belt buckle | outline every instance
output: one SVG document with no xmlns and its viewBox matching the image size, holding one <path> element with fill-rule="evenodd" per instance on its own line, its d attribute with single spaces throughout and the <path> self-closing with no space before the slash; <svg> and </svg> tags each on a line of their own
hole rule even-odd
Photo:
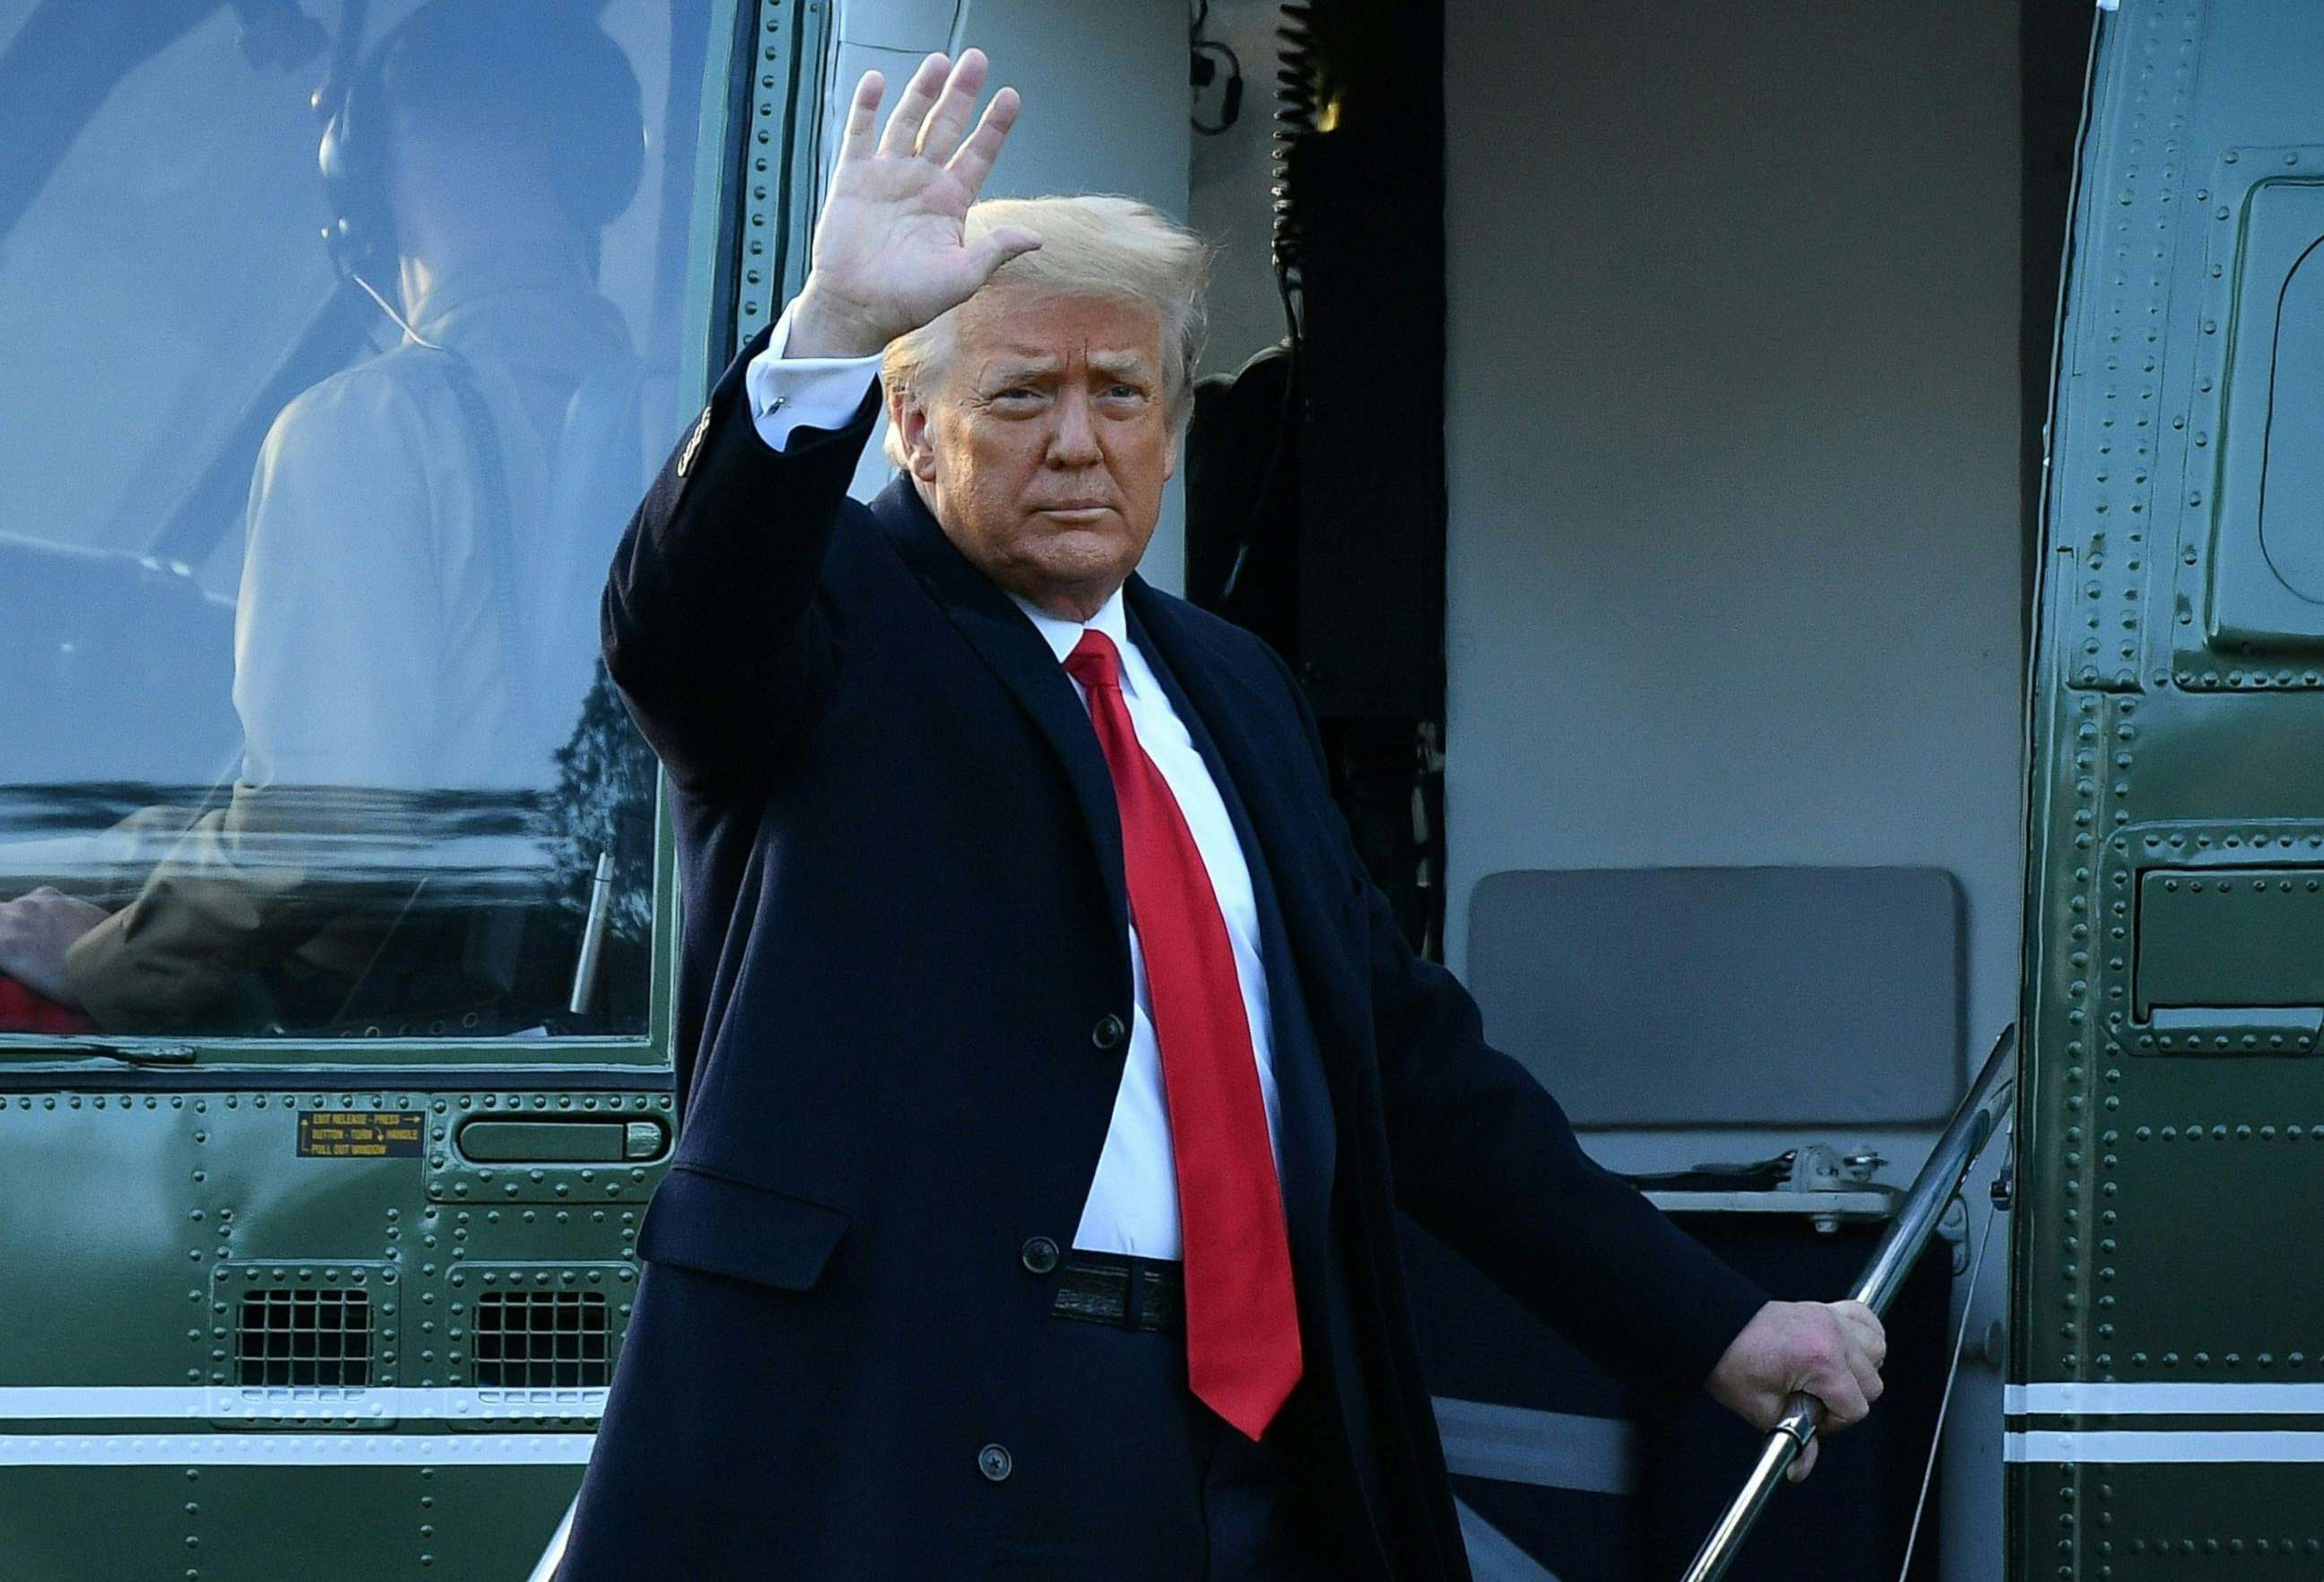
<svg viewBox="0 0 2324 1582">
<path fill-rule="evenodd" d="M 1177 1328 L 1183 1320 L 1183 1303 L 1174 1265 L 1126 1256 L 1069 1254 L 1061 1265 L 1057 1291 L 1052 1304 L 1052 1316 L 1111 1326 L 1127 1331 L 1157 1333 Z"/>
</svg>

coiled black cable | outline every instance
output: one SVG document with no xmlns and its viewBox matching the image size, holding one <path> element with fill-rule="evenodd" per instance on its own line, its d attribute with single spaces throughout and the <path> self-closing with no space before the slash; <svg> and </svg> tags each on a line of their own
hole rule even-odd
<svg viewBox="0 0 2324 1582">
<path fill-rule="evenodd" d="M 1314 5 L 1306 0 L 1292 0 L 1282 6 L 1278 29 L 1277 99 L 1272 134 L 1272 263 L 1286 305 L 1295 347 L 1300 336 L 1297 316 L 1292 306 L 1301 285 L 1304 233 L 1291 173 L 1292 153 L 1302 138 L 1317 132 L 1321 98 L 1313 25 Z"/>
<path fill-rule="evenodd" d="M 1300 404 L 1304 345 L 1302 267 L 1304 234 L 1291 169 L 1294 151 L 1301 139 L 1317 133 L 1321 97 L 1312 24 L 1314 7 L 1305 0 L 1291 0 L 1282 5 L 1278 28 L 1277 101 L 1271 136 L 1271 263 L 1286 320 L 1288 365 L 1265 467 L 1232 561 L 1220 590 L 1219 608 L 1232 609 L 1253 545 L 1267 530 L 1267 517 L 1291 446 Z"/>
</svg>

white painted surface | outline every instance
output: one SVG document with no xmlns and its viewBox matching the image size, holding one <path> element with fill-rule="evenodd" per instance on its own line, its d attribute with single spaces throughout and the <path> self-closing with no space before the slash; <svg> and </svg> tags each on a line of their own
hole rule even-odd
<svg viewBox="0 0 2324 1582">
<path fill-rule="evenodd" d="M 243 1432 L 221 1435 L 51 1436 L 0 1434 L 0 1466 L 390 1466 L 586 1465 L 595 1443 L 595 1434 L 488 1433 L 424 1436 L 355 1433 L 326 1435 Z"/>
<path fill-rule="evenodd" d="M 1925 863 L 1958 873 L 1969 895 L 1972 1026 L 2006 1020 L 2015 997 L 2020 797 L 2015 11 L 1998 0 L 1945 9 L 1683 3 L 1653 10 L 1456 5 L 1448 37 L 1451 956 L 1464 954 L 1468 895 L 1480 875 L 1503 867 L 1749 863 Z"/>
<path fill-rule="evenodd" d="M 0 1386 L 0 1421 L 53 1420 L 103 1420 L 174 1419 L 361 1421 L 411 1418 L 478 1421 L 506 1420 L 595 1419 L 601 1415 L 607 1392 L 604 1388 L 523 1390 L 436 1387 L 319 1388 L 198 1386 Z"/>
<path fill-rule="evenodd" d="M 2077 1383 L 2061 1382 L 2006 1386 L 2005 1409 L 2009 1415 L 2043 1414 L 2101 1416 L 2158 1415 L 2298 1415 L 2324 1417 L 2324 1383 L 2185 1383 L 2161 1382 Z"/>
<path fill-rule="evenodd" d="M 2082 1433 L 2036 1431 L 2008 1434 L 2005 1455 L 2009 1463 L 2057 1464 L 2324 1464 L 2324 1433 L 2273 1431 L 2182 1431 L 2113 1430 Z"/>
</svg>

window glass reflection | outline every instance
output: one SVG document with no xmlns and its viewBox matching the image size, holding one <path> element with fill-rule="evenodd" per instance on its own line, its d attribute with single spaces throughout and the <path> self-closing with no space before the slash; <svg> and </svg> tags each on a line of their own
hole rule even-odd
<svg viewBox="0 0 2324 1582">
<path fill-rule="evenodd" d="M 520 0 L 307 1 L 0 0 L 0 134 L 24 130 L 28 153 L 0 173 L 0 1032 L 500 1037 L 643 1032 L 651 896 L 652 766 L 596 661 L 597 590 L 645 471 L 679 428 L 673 376 L 706 9 L 668 0 L 545 6 Z"/>
</svg>

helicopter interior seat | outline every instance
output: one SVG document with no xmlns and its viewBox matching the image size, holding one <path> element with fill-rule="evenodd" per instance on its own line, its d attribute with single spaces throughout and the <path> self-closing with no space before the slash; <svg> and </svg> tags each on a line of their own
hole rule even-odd
<svg viewBox="0 0 2324 1582">
<path fill-rule="evenodd" d="M 1469 978 L 1496 1043 L 1533 1070 L 1582 1127 L 1904 1126 L 1943 1120 L 1967 1082 L 1962 1006 L 1965 999 L 1964 910 L 1960 888 L 1950 872 L 1922 867 L 1750 867 L 1506 871 L 1484 876 L 1472 894 Z"/>
</svg>

